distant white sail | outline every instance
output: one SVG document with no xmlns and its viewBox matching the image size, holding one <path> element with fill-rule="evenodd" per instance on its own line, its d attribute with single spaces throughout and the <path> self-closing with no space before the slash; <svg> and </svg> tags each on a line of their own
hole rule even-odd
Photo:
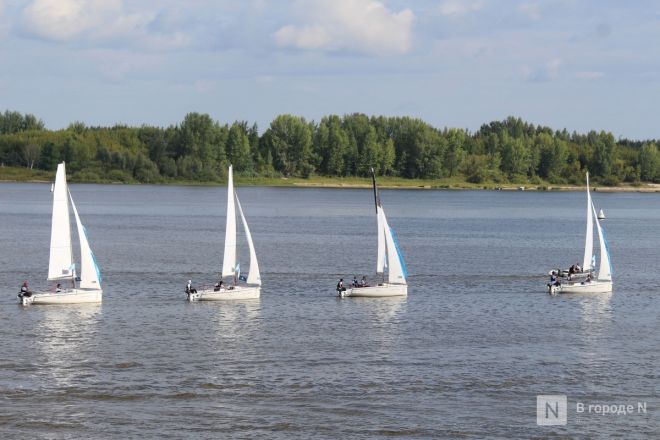
<svg viewBox="0 0 660 440">
<path fill-rule="evenodd" d="M 49 280 L 58 280 L 72 278 L 74 273 L 74 268 L 72 254 L 71 235 L 68 202 L 68 191 L 66 179 L 65 163 L 58 164 L 53 192 L 53 205 L 49 264 L 48 277 Z"/>
<path fill-rule="evenodd" d="M 240 201 L 237 194 L 235 196 L 238 209 L 242 222 L 245 231 L 246 237 L 248 243 L 250 255 L 250 267 L 248 275 L 246 282 L 249 284 L 261 285 L 261 281 L 258 263 L 254 246 L 250 231 L 241 206 Z"/>
<path fill-rule="evenodd" d="M 592 212 L 593 206 L 590 194 L 589 185 L 589 174 L 587 171 L 586 175 L 587 185 L 587 221 L 586 232 L 585 245 L 582 268 L 586 270 L 590 268 L 593 254 L 593 225 Z"/>
<path fill-rule="evenodd" d="M 227 208 L 226 217 L 226 230 L 224 248 L 224 253 L 222 271 L 222 277 L 229 276 L 234 276 L 236 263 L 236 219 L 234 197 L 233 174 L 232 167 L 230 164 L 228 174 Z"/>
<path fill-rule="evenodd" d="M 100 271 L 96 263 L 94 255 L 89 245 L 86 230 L 82 224 L 74 202 L 69 191 L 69 195 L 76 222 L 79 239 L 81 260 L 80 275 L 80 283 L 79 287 L 85 289 L 101 289 L 100 280 Z"/>
</svg>

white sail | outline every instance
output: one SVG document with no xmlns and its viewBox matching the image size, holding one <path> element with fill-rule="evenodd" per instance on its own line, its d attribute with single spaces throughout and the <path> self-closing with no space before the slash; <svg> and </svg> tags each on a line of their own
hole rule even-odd
<svg viewBox="0 0 660 440">
<path fill-rule="evenodd" d="M 374 198 L 375 206 L 376 210 L 378 246 L 377 251 L 377 268 L 376 272 L 379 274 L 383 273 L 386 262 L 385 249 L 385 240 L 383 218 L 379 213 L 382 208 L 376 182 L 374 169 L 371 167 Z"/>
<path fill-rule="evenodd" d="M 599 239 L 600 252 L 600 256 L 598 276 L 599 281 L 612 281 L 611 264 L 608 246 L 604 234 L 604 232 L 597 218 L 595 207 L 592 206 L 593 217 L 596 217 L 596 221 L 595 221 Z"/>
<path fill-rule="evenodd" d="M 382 207 L 377 207 L 377 217 L 378 239 L 377 269 L 377 273 L 381 274 L 384 272 L 385 260 L 385 226 L 383 221 L 384 215 L 382 215 Z"/>
<path fill-rule="evenodd" d="M 589 187 L 589 174 L 587 171 L 586 175 L 587 185 L 587 221 L 586 232 L 585 245 L 582 268 L 586 271 L 591 267 L 592 258 L 593 254 L 593 231 L 592 208 L 592 204 Z"/>
<path fill-rule="evenodd" d="M 240 201 L 236 193 L 236 201 L 238 209 L 242 222 L 245 232 L 249 248 L 250 256 L 250 266 L 248 275 L 247 279 L 247 283 L 250 284 L 261 285 L 261 281 L 258 263 L 255 250 L 252 239 L 250 231 L 241 206 Z"/>
<path fill-rule="evenodd" d="M 79 287 L 83 289 L 101 289 L 100 280 L 100 272 L 96 263 L 94 255 L 89 245 L 85 228 L 81 222 L 74 201 L 69 191 L 69 195 L 76 222 L 80 245 L 81 266 L 80 267 L 80 283 Z"/>
<path fill-rule="evenodd" d="M 406 279 L 405 266 L 392 230 L 389 226 L 383 209 L 380 207 L 379 212 L 383 225 L 383 229 L 386 245 L 388 265 L 388 282 L 392 284 L 406 284 Z"/>
<path fill-rule="evenodd" d="M 66 178 L 65 163 L 58 164 L 53 192 L 53 207 L 51 233 L 50 254 L 48 276 L 48 280 L 58 280 L 62 279 L 73 278 L 74 271 L 72 254 L 70 224 L 68 202 L 68 192 Z"/>
<path fill-rule="evenodd" d="M 236 220 L 234 198 L 233 175 L 232 167 L 230 164 L 228 174 L 227 208 L 226 219 L 226 230 L 224 246 L 224 253 L 222 271 L 222 277 L 233 276 L 235 272 L 236 260 Z"/>
</svg>

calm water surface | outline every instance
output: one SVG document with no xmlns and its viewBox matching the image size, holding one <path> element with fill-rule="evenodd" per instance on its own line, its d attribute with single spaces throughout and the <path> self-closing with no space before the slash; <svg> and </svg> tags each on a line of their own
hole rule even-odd
<svg viewBox="0 0 660 440">
<path fill-rule="evenodd" d="M 183 290 L 188 277 L 197 283 L 213 282 L 221 264 L 226 190 L 220 187 L 185 187 L 70 185 L 103 274 L 104 302 L 99 306 L 19 307 L 15 297 L 19 284 L 27 278 L 33 287 L 46 284 L 51 204 L 50 184 L 0 184 L 0 437 L 59 439 L 88 438 L 498 438 L 549 438 L 584 437 L 657 438 L 660 434 L 659 382 L 660 302 L 660 194 L 593 194 L 597 209 L 604 208 L 616 288 L 612 295 L 549 296 L 544 291 L 544 272 L 582 259 L 585 201 L 584 193 L 553 193 L 384 190 L 381 197 L 409 268 L 409 298 L 367 300 L 334 298 L 334 287 L 339 277 L 374 276 L 376 253 L 375 218 L 370 190 L 238 188 L 254 238 L 264 282 L 261 300 L 238 303 L 186 303 Z M 536 394 L 568 394 L 568 426 L 536 427 Z M 576 404 L 647 404 L 647 414 L 608 416 L 574 413 Z M 247 246 L 242 246 L 242 266 L 247 269 Z"/>
</svg>

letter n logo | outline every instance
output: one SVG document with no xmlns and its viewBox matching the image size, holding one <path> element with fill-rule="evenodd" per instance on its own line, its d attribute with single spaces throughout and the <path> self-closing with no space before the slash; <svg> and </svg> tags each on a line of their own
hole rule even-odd
<svg viewBox="0 0 660 440">
<path fill-rule="evenodd" d="M 565 425 L 567 424 L 567 395 L 537 395 L 537 425 L 542 426 Z"/>
</svg>

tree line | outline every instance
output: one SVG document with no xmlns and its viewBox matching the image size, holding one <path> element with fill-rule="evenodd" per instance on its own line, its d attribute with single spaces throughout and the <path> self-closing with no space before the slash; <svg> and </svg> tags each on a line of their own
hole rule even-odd
<svg viewBox="0 0 660 440">
<path fill-rule="evenodd" d="M 207 114 L 188 113 L 180 124 L 165 127 L 116 125 L 112 127 L 91 127 L 76 121 L 63 130 L 47 130 L 43 122 L 35 116 L 8 110 L 0 114 L 0 165 L 54 170 L 59 162 L 66 160 L 68 171 L 75 180 L 90 182 L 112 181 L 154 183 L 182 180 L 207 182 L 222 181 L 226 176 L 227 165 L 231 163 L 238 174 L 257 177 L 293 176 L 306 178 L 314 175 L 331 176 L 369 176 L 372 167 L 381 175 L 423 179 L 452 179 L 474 183 L 523 183 L 582 184 L 587 169 L 599 184 L 608 185 L 660 181 L 660 158 L 655 140 L 640 141 L 614 138 L 613 134 L 603 131 L 583 134 L 531 124 L 514 117 L 482 125 L 477 132 L 454 128 L 439 129 L 419 119 L 407 117 L 367 116 L 363 114 L 329 115 L 317 122 L 287 114 L 277 116 L 262 134 L 256 125 L 241 121 L 226 125 L 214 120 Z"/>
</svg>

